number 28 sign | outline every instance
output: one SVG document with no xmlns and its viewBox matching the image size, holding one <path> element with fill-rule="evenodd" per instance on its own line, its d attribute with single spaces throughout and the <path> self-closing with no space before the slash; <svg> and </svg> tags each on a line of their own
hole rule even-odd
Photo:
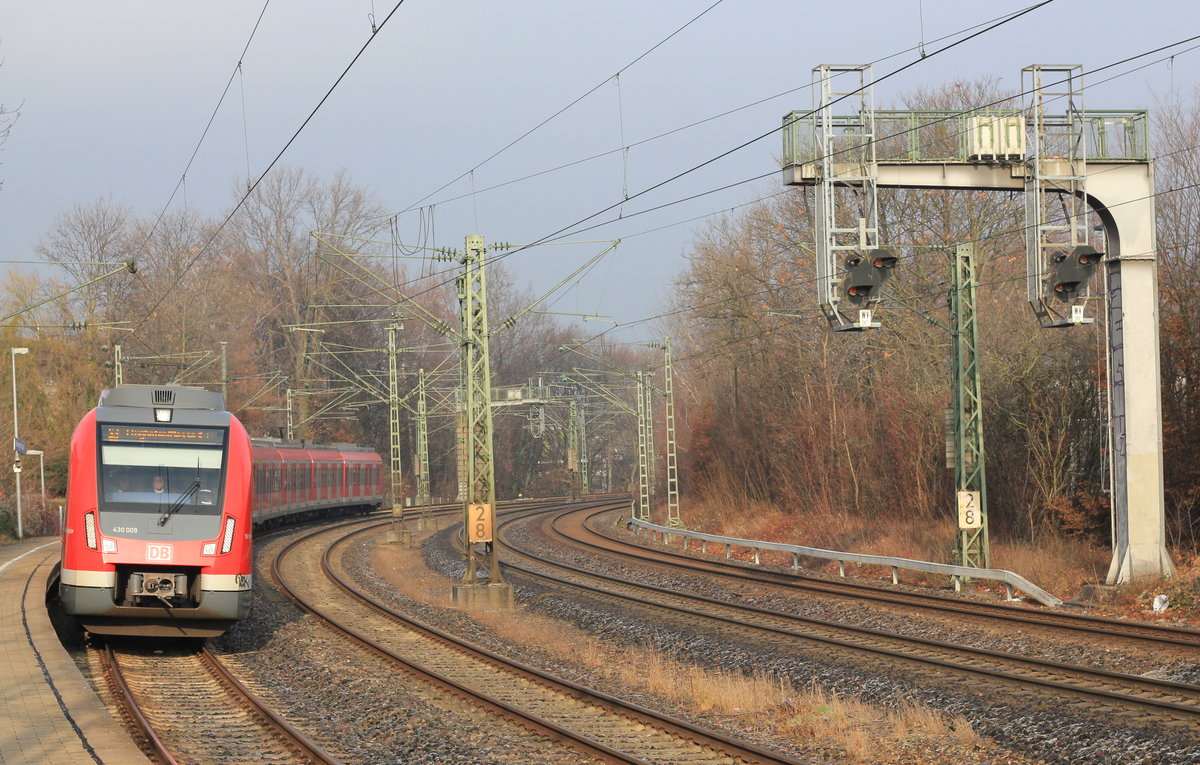
<svg viewBox="0 0 1200 765">
<path fill-rule="evenodd" d="M 468 536 L 468 541 L 472 543 L 491 542 L 493 538 L 493 507 L 489 504 L 470 504 L 468 508 L 468 522 L 467 526 Z"/>
<path fill-rule="evenodd" d="M 980 510 L 980 493 L 976 491 L 959 491 L 957 495 L 958 511 L 958 524 L 960 529 L 977 529 L 982 527 L 982 518 Z"/>
</svg>

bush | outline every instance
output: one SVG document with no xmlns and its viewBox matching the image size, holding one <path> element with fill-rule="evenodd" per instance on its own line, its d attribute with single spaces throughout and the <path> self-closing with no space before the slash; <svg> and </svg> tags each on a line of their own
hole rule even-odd
<svg viewBox="0 0 1200 765">
<path fill-rule="evenodd" d="M 22 529 L 24 537 L 45 536 L 58 536 L 61 532 L 58 506 L 63 502 L 55 497 L 47 497 L 44 502 L 36 493 L 22 502 Z M 17 538 L 17 528 L 15 500 L 11 497 L 6 497 L 0 501 L 0 538 L 10 541 Z"/>
</svg>

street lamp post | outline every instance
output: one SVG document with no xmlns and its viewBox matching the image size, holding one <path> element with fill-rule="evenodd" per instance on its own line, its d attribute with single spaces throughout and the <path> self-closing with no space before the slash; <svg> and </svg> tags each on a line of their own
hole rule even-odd
<svg viewBox="0 0 1200 765">
<path fill-rule="evenodd" d="M 16 514 L 17 526 L 17 540 L 23 539 L 21 484 L 21 468 L 20 461 L 21 457 L 18 422 L 16 373 L 15 360 L 15 355 L 25 355 L 29 353 L 29 348 L 25 347 L 10 347 L 12 378 L 13 412 L 13 446 L 15 458 L 13 468 L 15 476 Z"/>
</svg>

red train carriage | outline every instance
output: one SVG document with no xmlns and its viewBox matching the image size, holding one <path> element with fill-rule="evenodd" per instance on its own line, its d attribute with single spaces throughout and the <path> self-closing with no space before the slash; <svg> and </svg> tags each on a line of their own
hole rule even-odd
<svg viewBox="0 0 1200 765">
<path fill-rule="evenodd" d="M 318 515 L 332 507 L 369 512 L 377 509 L 383 504 L 382 461 L 378 454 L 365 448 L 349 445 L 324 446 L 286 443 L 275 439 L 253 439 L 252 444 L 253 474 L 253 517 L 257 526 L 271 526 L 283 520 L 289 522 Z"/>
<path fill-rule="evenodd" d="M 250 440 L 238 420 L 225 410 L 221 395 L 193 388 L 129 385 L 103 391 L 97 407 L 80 421 L 71 440 L 69 485 L 60 584 L 62 606 L 92 633 L 179 636 L 217 635 L 248 614 L 251 600 L 252 527 L 317 515 L 332 508 L 377 509 L 383 502 L 381 458 L 369 450 L 348 446 L 325 447 Z"/>
</svg>

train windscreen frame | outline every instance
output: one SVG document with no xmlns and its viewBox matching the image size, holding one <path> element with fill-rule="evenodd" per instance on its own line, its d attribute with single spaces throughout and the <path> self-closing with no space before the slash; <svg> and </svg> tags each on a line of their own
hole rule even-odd
<svg viewBox="0 0 1200 765">
<path fill-rule="evenodd" d="M 219 516 L 222 511 L 225 485 L 228 428 L 143 425 L 99 423 L 98 444 L 98 497 L 101 511 L 165 514 L 169 511 L 182 515 Z"/>
</svg>

